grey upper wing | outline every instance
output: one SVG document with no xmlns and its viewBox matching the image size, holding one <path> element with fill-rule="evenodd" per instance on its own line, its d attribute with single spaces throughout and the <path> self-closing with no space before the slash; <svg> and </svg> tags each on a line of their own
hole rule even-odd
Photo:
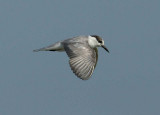
<svg viewBox="0 0 160 115">
<path fill-rule="evenodd" d="M 90 47 L 86 42 L 86 44 L 84 43 L 79 42 L 75 42 L 73 43 L 69 43 L 65 44 L 64 42 L 64 48 L 67 54 L 70 58 L 69 63 L 72 70 L 75 74 L 76 75 L 80 78 L 84 80 L 85 80 L 89 79 L 92 74 L 97 62 L 98 57 L 97 53 L 97 49 L 94 49 Z"/>
</svg>

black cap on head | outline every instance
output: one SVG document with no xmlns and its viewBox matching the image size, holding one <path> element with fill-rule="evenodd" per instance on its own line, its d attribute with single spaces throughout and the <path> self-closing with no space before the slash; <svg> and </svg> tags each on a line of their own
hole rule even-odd
<svg viewBox="0 0 160 115">
<path fill-rule="evenodd" d="M 91 36 L 96 38 L 99 43 L 102 43 L 102 38 L 100 36 L 96 35 L 91 35 Z"/>
<path fill-rule="evenodd" d="M 101 43 L 101 47 L 104 48 L 109 54 L 109 51 L 106 46 L 103 45 L 105 44 L 102 44 L 103 41 L 101 37 L 97 35 L 91 35 L 91 36 L 96 38 L 99 43 Z"/>
</svg>

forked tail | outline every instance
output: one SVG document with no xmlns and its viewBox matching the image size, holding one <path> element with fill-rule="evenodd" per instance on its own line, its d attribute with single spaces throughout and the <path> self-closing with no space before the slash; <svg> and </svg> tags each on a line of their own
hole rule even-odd
<svg viewBox="0 0 160 115">
<path fill-rule="evenodd" d="M 33 52 L 44 51 L 50 51 L 45 48 L 39 48 L 41 49 L 37 49 L 33 50 Z"/>
<path fill-rule="evenodd" d="M 60 43 L 62 42 L 58 42 L 54 44 L 49 46 L 38 49 L 33 50 L 34 52 L 43 51 L 63 51 L 64 49 L 62 44 Z"/>
</svg>

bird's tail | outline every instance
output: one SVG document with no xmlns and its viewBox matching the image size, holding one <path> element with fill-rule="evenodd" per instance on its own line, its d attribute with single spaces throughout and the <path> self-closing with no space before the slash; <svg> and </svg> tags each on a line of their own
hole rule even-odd
<svg viewBox="0 0 160 115">
<path fill-rule="evenodd" d="M 48 49 L 44 48 L 39 48 L 41 49 L 37 49 L 33 50 L 33 52 L 44 51 L 50 51 Z"/>
<path fill-rule="evenodd" d="M 38 49 L 33 50 L 34 52 L 43 51 L 63 51 L 64 49 L 62 44 L 60 43 L 62 42 L 58 42 L 49 46 Z"/>
</svg>

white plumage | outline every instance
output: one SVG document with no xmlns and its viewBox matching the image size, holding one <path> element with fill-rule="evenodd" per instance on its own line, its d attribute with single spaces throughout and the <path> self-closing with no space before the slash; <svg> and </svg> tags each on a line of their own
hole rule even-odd
<svg viewBox="0 0 160 115">
<path fill-rule="evenodd" d="M 107 48 L 104 46 L 104 42 L 101 37 L 100 37 L 96 35 L 93 35 L 89 36 L 79 36 L 75 37 L 62 41 L 56 43 L 47 47 L 41 48 L 33 51 L 65 51 L 69 57 L 70 58 L 69 63 L 72 70 L 75 74 L 75 75 L 83 80 L 85 80 L 89 79 L 92 74 L 94 69 L 95 69 L 98 58 L 98 51 L 97 47 L 102 47 L 108 52 L 109 52 Z"/>
</svg>

